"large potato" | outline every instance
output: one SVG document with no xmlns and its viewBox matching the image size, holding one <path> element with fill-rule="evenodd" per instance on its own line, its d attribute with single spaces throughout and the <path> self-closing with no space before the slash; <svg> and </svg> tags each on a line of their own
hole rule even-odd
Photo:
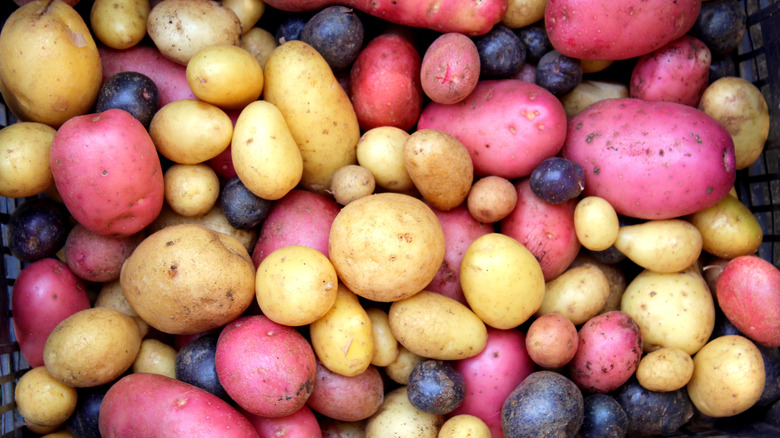
<svg viewBox="0 0 780 438">
<path fill-rule="evenodd" d="M 102 66 L 96 45 L 86 24 L 78 12 L 64 2 L 35 1 L 19 8 L 9 16 L 0 33 L 0 90 L 4 101 L 19 120 L 40 122 L 56 128 L 72 117 L 87 113 L 95 103 L 102 81 Z"/>
<path fill-rule="evenodd" d="M 163 332 L 173 334 L 195 334 L 219 327 L 233 320 L 244 312 L 254 299 L 255 268 L 244 245 L 234 238 L 199 225 L 183 224 L 164 228 L 146 238 L 125 262 L 120 273 L 120 281 L 125 297 L 141 318 L 153 327 Z"/>
</svg>

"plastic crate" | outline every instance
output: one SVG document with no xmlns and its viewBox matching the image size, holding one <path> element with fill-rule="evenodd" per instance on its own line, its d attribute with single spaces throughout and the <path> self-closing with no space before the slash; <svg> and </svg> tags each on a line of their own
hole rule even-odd
<svg viewBox="0 0 780 438">
<path fill-rule="evenodd" d="M 771 131 L 762 156 L 750 167 L 738 172 L 735 188 L 741 201 L 751 209 L 763 228 L 764 240 L 758 252 L 759 256 L 780 267 L 780 0 L 742 0 L 742 4 L 746 11 L 748 28 L 740 47 L 731 57 L 738 75 L 750 81 L 760 89 L 768 103 L 771 119 Z M 24 265 L 9 253 L 7 243 L 6 230 L 10 212 L 25 200 L 0 197 L 0 237 L 2 241 L 2 255 L 0 267 L 5 279 L 5 293 L 0 293 L 0 438 L 31 436 L 15 406 L 14 391 L 16 381 L 29 367 L 20 354 L 11 323 L 10 296 L 14 282 Z M 753 424 L 734 424 L 735 428 L 686 428 L 673 435 L 678 436 L 699 436 L 722 437 L 731 436 L 754 437 L 777 436 L 780 430 L 761 424 L 761 417 L 746 415 L 734 421 L 758 421 Z M 0 129 L 17 121 L 0 100 Z M 3 23 L 15 6 L 11 0 L 5 0 L 0 8 L 0 17 Z"/>
</svg>

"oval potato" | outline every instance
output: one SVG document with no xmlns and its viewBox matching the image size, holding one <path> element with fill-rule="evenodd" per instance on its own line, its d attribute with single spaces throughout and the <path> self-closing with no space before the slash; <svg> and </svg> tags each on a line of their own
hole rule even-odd
<svg viewBox="0 0 780 438">
<path fill-rule="evenodd" d="M 392 192 L 407 192 L 414 189 L 414 184 L 404 164 L 403 156 L 404 144 L 411 134 L 399 128 L 390 126 L 384 126 L 371 129 L 365 132 L 359 140 L 356 147 L 357 160 L 360 165 L 370 170 L 374 176 L 376 185 Z"/>
<path fill-rule="evenodd" d="M 55 379 L 45 366 L 39 366 L 26 371 L 19 379 L 14 390 L 14 397 L 19 413 L 27 422 L 42 426 L 57 426 L 63 424 L 75 410 L 77 405 L 78 394 L 76 389 Z"/>
<path fill-rule="evenodd" d="M 674 391 L 679 389 L 685 387 L 691 378 L 694 370 L 694 363 L 690 355 L 680 349 L 674 348 L 662 348 L 647 354 L 641 359 L 636 371 L 636 376 L 640 385 L 648 390 L 660 392 Z"/>
<path fill-rule="evenodd" d="M 90 22 L 92 31 L 100 42 L 113 49 L 121 50 L 136 46 L 147 34 L 147 20 L 151 9 L 150 0 L 94 0 L 90 13 Z"/>
<path fill-rule="evenodd" d="M 536 315 L 545 315 L 555 313 L 565 316 L 575 325 L 581 325 L 599 313 L 606 303 L 610 292 L 609 282 L 601 270 L 596 265 L 587 263 L 582 265 L 570 268 L 554 279 L 546 283 L 544 289 L 544 297 Z"/>
<path fill-rule="evenodd" d="M 165 105 L 156 112 L 149 126 L 149 132 L 159 153 L 174 162 L 181 164 L 195 164 L 204 162 L 217 156 L 230 146 L 233 133 L 233 124 L 229 116 L 221 109 L 214 105 L 194 99 L 180 99 Z"/>
<path fill-rule="evenodd" d="M 407 389 L 406 385 L 388 392 L 377 413 L 367 419 L 364 435 L 368 438 L 390 437 L 394 436 L 401 437 L 437 438 L 441 426 L 444 422 L 444 416 L 423 412 L 416 408 L 409 402 Z"/>
<path fill-rule="evenodd" d="M 187 81 L 194 94 L 198 99 L 228 110 L 239 110 L 260 97 L 263 89 L 263 72 L 258 60 L 249 52 L 241 47 L 229 44 L 222 44 L 205 47 L 197 52 L 188 62 L 186 68 Z"/>
<path fill-rule="evenodd" d="M 365 309 L 371 321 L 372 330 L 374 342 L 374 347 L 371 364 L 380 367 L 385 367 L 395 361 L 399 353 L 399 346 L 390 326 L 388 314 L 384 310 L 374 307 Z"/>
<path fill-rule="evenodd" d="M 49 152 L 56 130 L 48 125 L 36 122 L 19 122 L 0 129 L 0 196 L 12 198 L 20 198 L 38 195 L 53 185 L 53 178 L 49 162 Z"/>
<path fill-rule="evenodd" d="M 640 266 L 655 272 L 678 272 L 692 265 L 700 256 L 703 244 L 702 236 L 698 228 L 689 222 L 681 219 L 667 219 L 663 220 L 653 220 L 643 223 L 620 227 L 614 245 L 618 250 Z"/>
</svg>

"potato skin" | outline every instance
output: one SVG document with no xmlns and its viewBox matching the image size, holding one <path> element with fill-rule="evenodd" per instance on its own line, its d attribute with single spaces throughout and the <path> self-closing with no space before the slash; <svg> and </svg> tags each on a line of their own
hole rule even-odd
<svg viewBox="0 0 780 438">
<path fill-rule="evenodd" d="M 432 101 L 443 104 L 452 104 L 462 101 L 472 92 L 478 83 L 480 72 L 480 59 L 476 45 L 472 39 L 460 33 L 446 33 L 438 37 L 428 46 L 422 59 L 420 75 L 422 90 Z"/>
<path fill-rule="evenodd" d="M 358 421 L 366 419 L 375 413 L 384 401 L 384 386 L 381 374 L 375 366 L 370 366 L 363 372 L 354 376 L 344 376 L 329 370 L 318 361 L 316 382 L 307 402 L 307 406 L 329 418 L 341 421 Z"/>
<path fill-rule="evenodd" d="M 57 130 L 45 124 L 36 122 L 18 122 L 0 129 L 0 196 L 12 198 L 20 198 L 38 195 L 54 184 L 49 162 L 50 145 Z"/>
</svg>

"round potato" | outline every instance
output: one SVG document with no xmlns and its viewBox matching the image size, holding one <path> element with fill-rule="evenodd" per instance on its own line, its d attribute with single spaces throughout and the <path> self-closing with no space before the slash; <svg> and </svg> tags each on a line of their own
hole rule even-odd
<svg viewBox="0 0 780 438">
<path fill-rule="evenodd" d="M 579 340 L 577 329 L 570 319 L 556 313 L 551 313 L 536 318 L 528 328 L 526 339 L 526 346 L 529 355 L 533 362 L 542 367 L 550 369 L 555 369 L 563 367 L 571 361 L 576 352 Z"/>
<path fill-rule="evenodd" d="M 147 21 L 151 6 L 149 0 L 94 0 L 90 13 L 90 22 L 93 33 L 102 43 L 111 48 L 121 50 L 136 46 L 147 35 Z"/>
<path fill-rule="evenodd" d="M 467 200 L 467 207 L 472 217 L 482 223 L 495 223 L 506 217 L 515 208 L 517 201 L 517 192 L 513 184 L 508 180 L 502 177 L 492 175 L 480 179 L 472 185 Z"/>
<path fill-rule="evenodd" d="M 20 415 L 28 422 L 42 426 L 57 426 L 63 424 L 75 410 L 78 396 L 76 389 L 57 380 L 52 376 L 45 366 L 39 366 L 31 369 L 23 374 L 16 385 L 14 397 Z"/>
<path fill-rule="evenodd" d="M 501 20 L 502 23 L 513 29 L 518 29 L 536 23 L 544 18 L 544 13 L 547 0 L 509 0 L 506 12 Z"/>
<path fill-rule="evenodd" d="M 444 416 L 423 412 L 414 407 L 409 401 L 406 386 L 403 386 L 387 393 L 382 404 L 377 412 L 367 420 L 365 432 L 367 437 L 383 437 L 388 436 L 427 438 L 437 438 L 439 430 L 444 422 Z"/>
<path fill-rule="evenodd" d="M 680 349 L 674 348 L 662 348 L 649 353 L 642 358 L 636 370 L 636 376 L 638 381 L 641 386 L 651 391 L 662 392 L 675 391 L 687 385 L 692 376 L 694 369 L 694 363 L 690 355 Z"/>
<path fill-rule="evenodd" d="M 375 188 L 375 180 L 371 172 L 367 169 L 358 165 L 348 165 L 343 167 L 334 173 L 331 183 L 331 192 L 337 202 L 343 206 L 355 200 L 369 195 L 373 193 Z"/>
<path fill-rule="evenodd" d="M 620 225 L 617 214 L 609 202 L 602 198 L 595 196 L 588 196 L 578 201 L 574 211 L 574 226 L 577 237 L 583 247 L 593 251 L 600 251 L 605 250 L 612 246 L 617 239 Z"/>
<path fill-rule="evenodd" d="M 198 99 L 228 110 L 239 110 L 259 98 L 263 88 L 263 71 L 258 61 L 249 51 L 234 45 L 223 44 L 205 47 L 196 53 L 187 64 L 186 71 L 187 82 L 195 95 Z"/>
<path fill-rule="evenodd" d="M 372 128 L 363 134 L 357 144 L 357 160 L 360 165 L 370 170 L 374 177 L 377 185 L 389 191 L 404 193 L 414 189 L 414 184 L 405 167 L 403 159 L 404 145 L 410 134 L 400 128 L 389 126 Z"/>
<path fill-rule="evenodd" d="M 584 264 L 579 266 L 569 268 L 563 273 L 554 279 L 546 283 L 542 303 L 538 310 L 536 315 L 546 315 L 555 313 L 565 316 L 575 325 L 581 325 L 598 314 L 605 305 L 610 292 L 609 282 L 601 270 L 594 264 Z"/>
<path fill-rule="evenodd" d="M 164 228 L 146 238 L 125 262 L 120 273 L 120 283 L 125 296 L 138 315 L 153 327 L 163 332 L 173 334 L 193 334 L 207 331 L 226 324 L 241 315 L 249 306 L 254 298 L 255 269 L 250 256 L 243 244 L 231 236 L 194 224 L 183 224 Z"/>
<path fill-rule="evenodd" d="M 461 101 L 467 97 L 475 88 L 479 79 L 480 71 L 480 55 L 476 45 L 472 39 L 465 35 L 457 32 L 448 32 L 437 37 L 427 48 L 422 60 L 420 78 L 423 91 L 434 102 L 445 104 L 453 104 Z"/>
<path fill-rule="evenodd" d="M 212 168 L 205 164 L 175 164 L 168 168 L 164 174 L 165 198 L 169 206 L 176 212 L 184 216 L 200 216 L 210 211 L 214 206 L 219 196 L 220 190 L 219 178 Z"/>
<path fill-rule="evenodd" d="M 133 373 L 151 373 L 163 375 L 175 379 L 176 375 L 175 364 L 177 355 L 177 351 L 171 346 L 156 339 L 144 339 L 138 353 L 132 366 Z"/>
<path fill-rule="evenodd" d="M 49 152 L 56 130 L 50 126 L 42 123 L 32 122 L 19 122 L 10 125 L 0 130 L 0 196 L 11 198 L 20 198 L 38 195 L 53 185 L 53 178 L 49 162 Z"/>
<path fill-rule="evenodd" d="M 442 426 L 439 432 L 438 438 L 489 438 L 492 436 L 490 430 L 484 421 L 475 416 L 467 414 L 461 414 L 450 417 Z"/>
<path fill-rule="evenodd" d="M 394 193 L 380 193 L 361 198 L 343 207 L 332 223 L 329 238 L 329 256 L 340 278 L 352 292 L 360 296 L 374 301 L 389 302 L 409 297 L 421 291 L 435 276 L 444 258 L 445 244 L 443 230 L 434 212 L 420 200 L 407 195 Z"/>
<path fill-rule="evenodd" d="M 195 164 L 204 162 L 217 156 L 230 146 L 233 133 L 233 124 L 229 116 L 218 107 L 195 99 L 180 99 L 165 105 L 156 112 L 149 126 L 149 133 L 157 149 L 161 154 L 175 163 L 184 164 Z"/>
<path fill-rule="evenodd" d="M 264 68 L 266 60 L 267 60 L 271 52 L 279 45 L 275 37 L 271 32 L 259 27 L 254 27 L 244 32 L 242 36 L 240 46 L 241 47 L 249 52 L 255 57 L 262 68 Z"/>
<path fill-rule="evenodd" d="M 223 0 L 222 3 L 233 11 L 239 19 L 242 29 L 244 35 L 253 28 L 263 15 L 266 9 L 265 1 L 261 0 Z"/>
</svg>

